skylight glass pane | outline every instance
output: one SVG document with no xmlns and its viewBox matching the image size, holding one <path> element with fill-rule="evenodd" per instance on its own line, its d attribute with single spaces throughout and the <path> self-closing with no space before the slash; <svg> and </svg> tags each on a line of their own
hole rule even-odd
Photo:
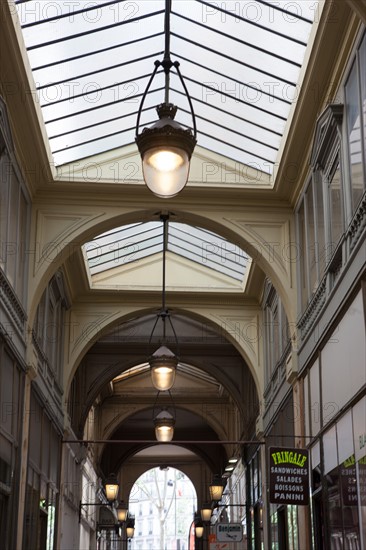
<svg viewBox="0 0 366 550">
<path fill-rule="evenodd" d="M 106 78 L 106 84 L 101 86 L 97 83 L 86 83 L 82 88 L 76 87 L 73 92 L 71 86 L 68 93 L 67 87 L 53 87 L 49 88 L 45 94 L 42 93 L 41 98 L 45 97 L 46 103 L 41 104 L 44 113 L 46 122 L 55 118 L 73 114 L 95 106 L 102 107 L 107 104 L 113 109 L 114 103 L 123 101 L 136 103 L 138 105 L 138 100 L 135 96 L 142 93 L 150 75 L 145 76 L 147 77 L 141 79 L 137 76 L 130 81 L 109 81 Z M 71 100 L 67 100 L 70 93 L 75 95 Z M 159 86 L 159 78 L 155 83 Z"/>
<path fill-rule="evenodd" d="M 199 97 L 205 97 L 206 102 L 211 102 L 213 96 L 217 96 L 217 99 L 223 104 L 232 100 L 239 106 L 245 105 L 245 109 L 251 108 L 255 110 L 264 110 L 270 113 L 286 118 L 291 101 L 287 99 L 283 100 L 274 86 L 260 89 L 257 83 L 253 81 L 248 81 L 244 84 L 237 83 L 229 78 L 215 74 L 211 76 L 209 69 L 205 70 L 191 66 L 192 71 L 186 70 L 184 76 L 190 91 L 198 84 L 202 88 Z M 172 79 L 172 84 L 178 89 L 179 84 L 176 79 Z M 282 91 L 284 92 L 283 86 Z"/>
<path fill-rule="evenodd" d="M 217 235 L 208 233 L 201 229 L 183 224 L 172 224 L 169 233 L 168 249 L 189 259 L 232 277 L 238 280 L 242 280 L 248 257 L 240 248 Z"/>
<path fill-rule="evenodd" d="M 92 124 L 108 123 L 109 119 L 121 117 L 130 116 L 132 112 L 137 113 L 138 110 L 140 97 L 136 98 L 131 94 L 132 88 L 129 92 L 125 90 L 126 95 L 122 96 L 118 102 L 113 103 L 113 105 L 108 104 L 95 109 L 93 104 L 87 105 L 86 108 L 76 112 L 64 113 L 59 117 L 55 117 L 54 121 L 47 121 L 47 128 L 50 136 L 56 136 L 65 132 L 76 130 L 80 130 L 85 127 Z M 146 115 L 146 120 L 156 119 L 157 114 L 152 108 Z M 154 105 L 154 100 L 158 99 L 161 92 L 151 93 L 152 97 L 151 101 Z M 129 126 L 127 123 L 121 123 L 121 130 Z M 51 115 L 56 115 L 55 110 L 51 109 L 47 112 Z M 146 101 L 147 107 L 150 101 Z M 62 115 L 66 116 L 63 120 Z M 136 123 L 137 114 L 135 116 Z"/>
<path fill-rule="evenodd" d="M 71 60 L 63 63 L 41 69 L 35 70 L 35 76 L 37 87 L 41 86 L 50 85 L 55 81 L 62 92 L 62 81 L 72 81 L 65 87 L 67 92 L 75 90 L 75 93 L 82 91 L 90 81 L 90 77 L 82 75 L 92 73 L 93 78 L 92 81 L 101 87 L 105 86 L 108 82 L 114 83 L 123 80 L 127 80 L 132 78 L 134 74 L 137 76 L 151 71 L 155 57 L 160 58 L 162 54 L 162 36 L 157 36 L 145 41 L 123 46 L 110 51 L 105 51 L 84 57 L 82 60 L 78 59 Z M 144 61 L 140 58 L 151 56 Z M 146 46 L 149 46 L 149 53 L 146 52 Z"/>
<path fill-rule="evenodd" d="M 163 245 L 163 227 L 161 221 L 151 221 L 142 223 L 126 225 L 104 233 L 87 243 L 83 247 L 91 275 L 103 272 L 135 262 L 145 257 L 151 256 L 162 251 Z M 176 222 L 168 222 L 168 237 L 167 250 L 199 264 L 203 267 L 226 275 L 236 280 L 242 281 L 248 265 L 249 256 L 239 247 L 220 236 L 204 229 Z"/>
<path fill-rule="evenodd" d="M 278 17 L 280 18 L 280 22 L 283 20 L 288 21 L 291 25 L 292 21 L 296 23 L 301 18 L 309 19 L 307 20 L 312 21 L 318 17 L 319 2 L 314 2 L 299 0 L 291 0 L 291 3 L 287 0 L 280 0 L 274 4 L 286 12 L 285 14 L 281 14 L 278 11 Z M 301 29 L 301 25 L 297 28 Z M 294 18 L 291 17 L 292 14 Z"/>
<path fill-rule="evenodd" d="M 201 85 L 190 82 L 187 86 L 189 85 L 189 91 L 193 98 L 199 98 L 206 97 L 210 107 L 215 107 L 226 110 L 237 116 L 259 125 L 266 127 L 266 125 L 272 130 L 281 134 L 283 133 L 283 130 L 286 119 L 283 115 L 276 113 L 272 114 L 269 109 L 265 111 L 261 109 L 259 105 L 254 102 L 250 104 L 238 101 L 234 98 L 222 95 L 214 90 L 205 90 Z M 194 101 L 194 106 L 196 114 L 200 114 L 200 110 L 199 105 L 196 110 L 197 101 Z"/>
<path fill-rule="evenodd" d="M 249 0 L 218 2 L 202 0 L 172 0 L 171 43 L 172 60 L 178 59 L 197 115 L 198 144 L 242 163 L 257 166 L 265 172 L 271 172 L 267 162 L 274 163 L 292 102 L 297 100 L 299 92 L 297 83 L 313 19 L 318 17 L 318 2 L 277 0 L 274 4 Z M 101 0 L 95 5 L 88 0 L 47 2 L 29 1 L 16 4 L 36 84 L 55 163 L 60 164 L 133 143 L 136 113 L 156 59 L 162 61 L 164 46 L 164 0 L 118 1 Z M 141 122 L 141 128 L 157 118 L 152 108 L 164 100 L 164 77 L 158 73 L 151 88 L 158 91 L 147 96 Z M 172 71 L 170 97 L 180 108 L 177 119 L 191 127 L 189 106 L 179 79 Z"/>
<path fill-rule="evenodd" d="M 121 145 L 126 145 L 134 143 L 135 133 L 135 128 L 123 133 L 123 141 L 121 135 L 113 136 L 102 138 L 96 141 L 73 148 L 58 152 L 54 152 L 55 165 L 60 165 L 80 159 L 83 159 L 92 155 L 99 154 L 102 150 L 104 152 L 121 147 Z"/>
<path fill-rule="evenodd" d="M 102 235 L 84 245 L 84 250 L 88 260 L 91 275 L 133 262 L 161 251 L 162 243 L 162 226 L 157 221 L 144 224 L 135 224 L 132 226 L 126 226 L 118 230 L 113 230 Z"/>
<path fill-rule="evenodd" d="M 250 44 L 251 57 L 256 56 L 258 50 L 267 50 L 269 54 L 262 54 L 268 57 L 276 55 L 285 57 L 290 61 L 296 61 L 303 54 L 304 46 L 292 41 L 283 31 L 290 28 L 295 29 L 296 21 L 289 22 L 282 20 L 282 34 L 275 34 L 269 16 L 268 10 L 263 9 L 262 5 L 257 4 L 253 10 L 253 1 L 232 2 L 214 3 L 209 7 L 193 0 L 174 3 L 173 11 L 187 17 L 198 24 L 196 25 L 179 17 L 172 20 L 173 24 L 172 29 L 179 34 L 192 38 L 199 33 L 200 40 L 204 45 L 220 41 L 220 51 L 232 51 L 234 39 L 237 39 Z M 229 13 L 236 13 L 248 21 L 245 21 L 232 17 Z M 221 12 L 217 7 L 223 7 L 228 13 Z M 221 36 L 215 32 L 217 28 L 222 32 Z M 295 20 L 295 16 L 290 19 Z"/>
<path fill-rule="evenodd" d="M 294 86 L 285 81 L 280 81 L 278 77 L 274 80 L 270 73 L 261 72 L 247 59 L 246 65 L 235 60 L 223 58 L 218 54 L 201 49 L 204 60 L 197 57 L 197 47 L 181 39 L 177 39 L 175 43 L 177 49 L 173 49 L 174 57 L 181 61 L 183 75 L 196 79 L 199 72 L 201 81 L 204 87 L 207 83 L 216 90 L 224 92 L 238 99 L 250 100 L 252 101 L 260 95 L 267 95 L 285 103 L 291 102 L 294 94 Z M 296 80 L 297 70 L 293 69 L 292 81 Z M 206 101 L 210 99 L 211 92 L 207 91 Z"/>
<path fill-rule="evenodd" d="M 211 104 L 205 104 L 199 103 L 199 109 L 195 108 L 198 130 L 200 130 L 201 120 L 207 120 L 212 122 L 217 125 L 216 133 L 219 135 L 221 126 L 225 126 L 229 128 L 237 130 L 244 135 L 250 136 L 253 140 L 260 141 L 270 147 L 278 148 L 280 141 L 281 134 L 270 128 L 259 125 L 259 121 L 255 119 L 251 122 L 239 117 L 236 112 L 230 112 L 227 105 L 228 101 L 222 101 L 221 105 L 215 106 Z M 173 92 L 171 96 L 174 102 L 179 102 L 180 95 Z M 198 104 L 198 99 L 193 101 L 195 106 Z M 180 117 L 181 106 L 176 117 Z"/>
<path fill-rule="evenodd" d="M 212 121 L 208 122 L 204 120 L 199 120 L 199 129 L 198 134 L 203 136 L 204 135 L 229 143 L 235 143 L 235 139 L 241 149 L 246 150 L 269 162 L 273 162 L 278 151 L 253 140 L 253 136 L 249 135 L 245 136 L 239 132 L 243 131 L 241 127 L 238 123 L 231 129 L 229 122 L 228 125 L 228 130 L 222 127 L 218 127 L 213 119 Z M 191 118 L 187 113 L 179 117 L 183 124 L 191 125 Z"/>
</svg>

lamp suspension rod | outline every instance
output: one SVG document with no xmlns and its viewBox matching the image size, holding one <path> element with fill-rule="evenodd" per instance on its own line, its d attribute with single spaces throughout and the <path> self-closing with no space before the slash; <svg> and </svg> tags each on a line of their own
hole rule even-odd
<svg viewBox="0 0 366 550">
<path fill-rule="evenodd" d="M 170 72 L 172 65 L 170 57 L 170 24 L 171 4 L 171 0 L 166 0 L 165 5 L 164 31 L 165 33 L 165 47 L 163 63 L 162 63 L 165 73 L 165 103 L 168 104 L 169 102 Z"/>
<path fill-rule="evenodd" d="M 167 244 L 168 222 L 169 216 L 162 214 L 161 219 L 163 222 L 163 256 L 162 279 L 162 312 L 166 314 L 166 254 Z M 165 321 L 164 323 L 164 332 L 165 330 Z M 165 339 L 165 333 L 164 336 Z"/>
<path fill-rule="evenodd" d="M 174 65 L 175 68 L 179 77 L 186 96 L 190 107 L 193 124 L 193 134 L 195 139 L 196 139 L 197 133 L 197 128 L 195 115 L 192 101 L 187 88 L 184 80 L 179 68 L 179 62 L 175 62 Z"/>
<path fill-rule="evenodd" d="M 176 417 L 175 407 L 172 395 L 169 389 L 167 391 L 169 394 L 171 404 L 170 406 L 173 411 L 174 414 L 172 415 L 175 421 Z M 152 416 L 154 420 L 156 416 L 155 411 L 157 407 L 157 405 L 161 391 L 159 390 L 157 393 L 155 401 L 153 407 L 153 412 Z M 168 410 L 169 406 L 165 405 L 164 405 L 163 409 Z"/>
<path fill-rule="evenodd" d="M 139 129 L 141 116 L 143 108 L 144 103 L 149 90 L 152 82 L 155 76 L 158 69 L 161 65 L 160 61 L 156 60 L 154 64 L 155 65 L 153 73 L 152 73 L 142 97 L 138 113 L 136 125 L 136 137 L 139 133 Z"/>
</svg>

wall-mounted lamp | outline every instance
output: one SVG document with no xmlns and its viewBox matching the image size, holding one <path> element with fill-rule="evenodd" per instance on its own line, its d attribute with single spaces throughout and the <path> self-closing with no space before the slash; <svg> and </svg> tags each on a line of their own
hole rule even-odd
<svg viewBox="0 0 366 550">
<path fill-rule="evenodd" d="M 117 509 L 117 515 L 118 521 L 119 523 L 123 523 L 126 522 L 128 515 L 128 508 L 124 501 L 121 501 L 118 506 Z"/>
<path fill-rule="evenodd" d="M 117 500 L 118 496 L 119 488 L 119 483 L 117 478 L 115 474 L 111 473 L 106 479 L 104 485 L 104 486 L 106 497 L 109 503 L 112 503 Z"/>
<path fill-rule="evenodd" d="M 119 483 L 117 478 L 115 474 L 111 473 L 106 479 L 103 486 L 105 495 L 105 499 L 109 502 L 101 502 L 87 503 L 79 502 L 79 523 L 81 522 L 81 518 L 82 508 L 90 506 L 115 506 L 118 497 L 119 487 Z"/>
<path fill-rule="evenodd" d="M 216 474 L 213 478 L 212 482 L 209 486 L 209 492 L 211 500 L 217 502 L 221 500 L 224 489 L 224 481 L 221 476 L 217 475 Z"/>
<path fill-rule="evenodd" d="M 212 508 L 210 503 L 206 502 L 207 503 L 203 503 L 201 510 L 200 508 L 200 513 L 202 521 L 205 523 L 209 523 L 211 519 L 212 513 Z"/>
<path fill-rule="evenodd" d="M 165 5 L 164 31 L 165 35 L 165 49 L 163 61 L 155 61 L 155 67 L 142 97 L 137 119 L 135 140 L 142 158 L 143 177 L 148 188 L 156 195 L 163 198 L 174 197 L 183 189 L 188 179 L 191 156 L 196 144 L 196 124 L 192 102 L 182 76 L 179 69 L 179 62 L 172 62 L 170 56 L 170 26 L 171 0 L 166 0 Z M 152 127 L 143 129 L 139 134 L 140 120 L 143 106 L 153 80 L 160 66 L 165 73 L 165 95 L 164 102 L 157 107 L 159 119 Z M 169 102 L 170 71 L 174 66 L 188 100 L 191 112 L 193 125 L 193 134 L 191 129 L 185 129 L 174 119 L 178 108 Z"/>
<path fill-rule="evenodd" d="M 128 520 L 126 527 L 126 533 L 127 539 L 129 539 L 133 538 L 135 529 L 135 519 L 132 515 Z"/>
<path fill-rule="evenodd" d="M 195 525 L 195 536 L 198 538 L 202 538 L 204 533 L 204 527 L 202 523 L 198 522 Z"/>
</svg>

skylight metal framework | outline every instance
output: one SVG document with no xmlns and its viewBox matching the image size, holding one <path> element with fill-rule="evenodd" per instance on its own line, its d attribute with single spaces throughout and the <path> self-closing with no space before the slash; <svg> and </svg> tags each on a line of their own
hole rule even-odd
<svg viewBox="0 0 366 550">
<path fill-rule="evenodd" d="M 173 1 L 171 16 L 171 59 L 180 62 L 197 118 L 198 145 L 268 173 L 272 171 L 291 106 L 298 96 L 298 80 L 318 2 L 246 0 L 221 3 L 202 0 Z M 50 3 L 17 0 L 16 4 L 55 163 L 59 165 L 133 143 L 138 105 L 152 71 L 154 59 L 160 58 L 164 50 L 164 0 L 142 0 L 133 2 L 126 0 L 102 1 L 91 5 L 87 0 L 81 0 L 76 7 L 66 0 Z M 156 121 L 155 107 L 164 88 L 164 74 L 159 70 L 144 106 L 142 127 Z M 183 126 L 190 125 L 190 109 L 180 89 L 177 75 L 171 74 L 171 101 L 180 105 L 177 120 Z"/>
<path fill-rule="evenodd" d="M 84 245 L 84 249 L 91 276 L 108 270 L 127 265 L 162 251 L 163 247 L 163 236 L 161 222 L 154 221 L 131 224 L 117 228 L 102 234 Z M 216 234 L 201 228 L 170 221 L 168 227 L 167 251 L 176 254 L 204 267 L 230 277 L 242 282 L 249 263 L 249 256 L 237 246 Z"/>
</svg>

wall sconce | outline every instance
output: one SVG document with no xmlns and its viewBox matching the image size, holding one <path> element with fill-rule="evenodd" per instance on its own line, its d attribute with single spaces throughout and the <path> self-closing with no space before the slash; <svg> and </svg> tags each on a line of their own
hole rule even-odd
<svg viewBox="0 0 366 550">
<path fill-rule="evenodd" d="M 217 475 L 215 475 L 213 479 L 211 484 L 209 486 L 209 492 L 211 500 L 217 502 L 221 500 L 224 488 L 224 482 L 221 476 Z"/>
<path fill-rule="evenodd" d="M 195 536 L 198 538 L 202 538 L 204 533 L 204 527 L 202 523 L 198 522 L 195 525 Z"/>
<path fill-rule="evenodd" d="M 118 506 L 117 509 L 117 516 L 119 523 L 123 523 L 126 522 L 128 515 L 128 508 L 124 502 L 125 501 L 121 501 Z"/>
<path fill-rule="evenodd" d="M 81 518 L 82 508 L 90 506 L 113 506 L 116 502 L 118 497 L 119 487 L 119 483 L 117 478 L 115 474 L 111 473 L 106 479 L 104 485 L 104 490 L 106 499 L 108 503 L 104 502 L 84 503 L 80 501 L 79 504 L 79 523 L 81 522 Z"/>
<path fill-rule="evenodd" d="M 212 513 L 212 508 L 210 503 L 207 502 L 203 504 L 201 510 L 200 508 L 200 513 L 202 521 L 205 523 L 209 523 L 211 519 Z"/>
<path fill-rule="evenodd" d="M 126 533 L 127 539 L 129 539 L 133 538 L 135 529 L 135 519 L 132 515 L 128 520 L 126 527 Z"/>
<path fill-rule="evenodd" d="M 137 118 L 135 140 L 141 156 L 144 181 L 149 189 L 157 196 L 163 198 L 174 197 L 183 189 L 187 182 L 189 173 L 190 161 L 196 142 L 196 124 L 192 102 L 179 68 L 179 62 L 172 62 L 170 56 L 170 26 L 171 0 L 166 0 L 165 5 L 164 31 L 165 35 L 165 49 L 163 61 L 155 61 L 155 67 L 142 97 Z M 151 128 L 145 128 L 139 134 L 140 120 L 143 106 L 153 80 L 160 66 L 165 73 L 165 95 L 164 102 L 157 107 L 159 119 Z M 169 102 L 170 72 L 173 66 L 175 68 L 189 103 L 193 125 L 193 134 L 191 129 L 185 129 L 174 119 L 178 108 Z"/>
<path fill-rule="evenodd" d="M 117 500 L 118 496 L 119 488 L 119 483 L 117 478 L 115 474 L 111 473 L 106 479 L 104 485 L 104 486 L 106 497 L 109 503 L 112 503 Z"/>
</svg>

